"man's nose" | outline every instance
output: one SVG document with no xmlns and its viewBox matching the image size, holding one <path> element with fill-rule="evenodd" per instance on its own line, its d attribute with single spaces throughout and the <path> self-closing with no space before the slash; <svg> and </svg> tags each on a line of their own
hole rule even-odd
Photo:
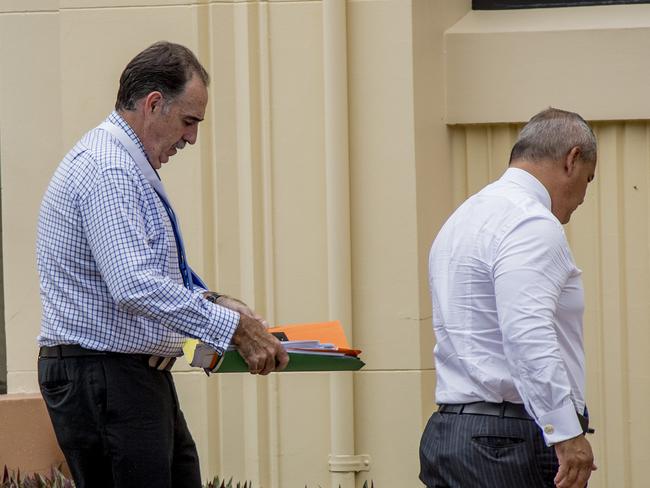
<svg viewBox="0 0 650 488">
<path fill-rule="evenodd" d="M 196 141 L 198 136 L 198 128 L 199 127 L 196 126 L 189 128 L 189 130 L 185 133 L 183 137 L 186 142 L 190 144 L 195 144 Z"/>
</svg>

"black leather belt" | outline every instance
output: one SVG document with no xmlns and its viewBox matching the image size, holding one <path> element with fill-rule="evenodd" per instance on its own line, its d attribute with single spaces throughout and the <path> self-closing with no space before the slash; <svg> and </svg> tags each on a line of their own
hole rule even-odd
<svg viewBox="0 0 650 488">
<path fill-rule="evenodd" d="M 440 404 L 438 412 L 443 414 L 472 415 L 481 415 L 534 421 L 534 420 L 527 412 L 523 404 L 517 404 L 509 402 L 496 403 L 488 402 L 474 402 L 465 404 Z M 576 413 L 584 434 L 585 433 L 593 433 L 595 429 L 590 429 L 588 418 L 583 415 Z"/>
<path fill-rule="evenodd" d="M 474 402 L 465 404 L 440 404 L 438 411 L 440 413 L 462 414 L 477 415 L 482 415 L 517 419 L 534 420 L 526 411 L 523 404 L 517 404 L 509 402 L 496 403 L 486 402 Z"/>
<path fill-rule="evenodd" d="M 99 351 L 84 348 L 77 344 L 65 344 L 67 345 L 47 346 L 40 347 L 39 352 L 39 359 L 58 359 L 97 356 L 117 356 L 132 357 L 143 360 L 151 367 L 163 371 L 170 371 L 175 362 L 176 358 L 152 355 L 140 354 L 118 353 L 107 351 Z"/>
</svg>

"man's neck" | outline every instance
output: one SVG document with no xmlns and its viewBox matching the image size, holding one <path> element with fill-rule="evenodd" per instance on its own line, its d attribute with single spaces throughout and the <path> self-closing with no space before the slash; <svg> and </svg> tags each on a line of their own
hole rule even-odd
<svg viewBox="0 0 650 488">
<path fill-rule="evenodd" d="M 136 110 L 131 111 L 127 110 L 117 110 L 117 112 L 120 116 L 131 128 L 139 139 L 142 141 L 142 134 L 144 125 L 142 119 Z"/>
<path fill-rule="evenodd" d="M 525 160 L 515 160 L 510 163 L 510 167 L 518 168 L 528 172 L 536 178 L 546 189 L 551 199 L 551 211 L 558 217 L 554 203 L 558 201 L 558 197 L 562 187 L 560 163 L 548 160 L 536 162 Z"/>
</svg>

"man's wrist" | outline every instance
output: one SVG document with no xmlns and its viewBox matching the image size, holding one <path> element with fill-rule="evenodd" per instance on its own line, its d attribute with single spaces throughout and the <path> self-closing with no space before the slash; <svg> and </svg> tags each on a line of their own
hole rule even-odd
<svg viewBox="0 0 650 488">
<path fill-rule="evenodd" d="M 204 293 L 204 298 L 213 303 L 217 304 L 218 299 L 223 296 L 223 295 L 222 295 L 216 292 L 208 291 Z"/>
<path fill-rule="evenodd" d="M 570 401 L 562 407 L 539 417 L 536 421 L 542 430 L 546 444 L 550 446 L 569 439 L 575 438 L 583 433 L 582 427 L 579 422 L 575 408 Z"/>
</svg>

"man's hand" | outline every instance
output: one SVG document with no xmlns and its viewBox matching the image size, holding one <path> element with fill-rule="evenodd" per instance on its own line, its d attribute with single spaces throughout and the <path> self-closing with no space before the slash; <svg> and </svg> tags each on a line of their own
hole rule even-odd
<svg viewBox="0 0 650 488">
<path fill-rule="evenodd" d="M 284 369 L 288 363 L 289 359 L 288 354 L 282 346 L 279 340 L 267 331 L 265 326 L 258 320 L 244 313 L 240 313 L 240 322 L 232 338 L 232 343 L 237 346 L 239 353 L 246 362 L 249 368 L 250 374 L 258 374 L 265 375 L 273 371 L 280 371 Z"/>
<path fill-rule="evenodd" d="M 558 488 L 584 488 L 591 474 L 597 467 L 594 463 L 594 458 L 591 447 L 584 434 L 576 437 L 556 444 L 554 445 L 559 464 L 558 472 L 554 480 L 555 484 Z"/>
<path fill-rule="evenodd" d="M 204 297 L 217 304 L 253 318 L 261 322 L 264 327 L 268 328 L 269 326 L 268 322 L 262 317 L 254 312 L 249 306 L 240 300 L 226 295 L 220 295 L 215 299 L 211 299 L 210 296 L 217 296 L 214 292 L 207 291 L 203 293 Z"/>
</svg>

